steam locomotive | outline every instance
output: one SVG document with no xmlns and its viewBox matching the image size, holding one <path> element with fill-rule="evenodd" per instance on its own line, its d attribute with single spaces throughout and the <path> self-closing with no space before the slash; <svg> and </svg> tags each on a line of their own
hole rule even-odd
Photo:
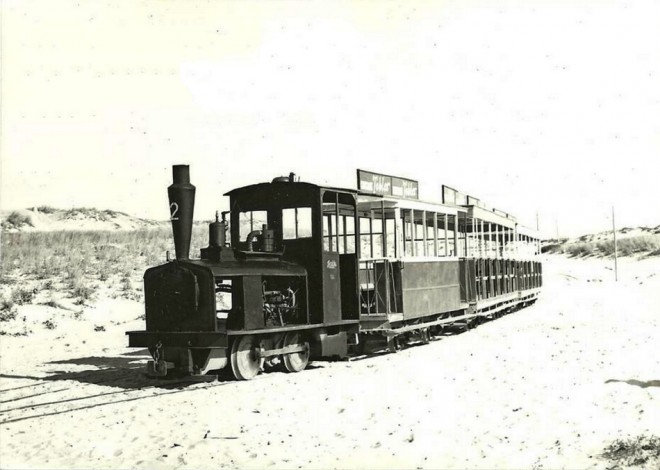
<svg viewBox="0 0 660 470">
<path fill-rule="evenodd" d="M 144 272 L 146 330 L 127 332 L 130 347 L 148 348 L 153 358 L 147 365 L 150 375 L 163 376 L 172 373 L 215 378 L 207 373 L 228 367 L 238 380 L 250 380 L 270 365 L 298 373 L 312 360 L 347 357 L 350 352 L 380 343 L 394 352 L 411 339 L 425 342 L 446 327 L 498 316 L 536 301 L 542 284 L 541 264 L 535 258 L 539 251 L 538 237 L 508 213 L 489 208 L 477 199 L 443 185 L 443 203 L 420 202 L 417 181 L 358 170 L 358 189 L 326 187 L 300 181 L 294 174 L 229 191 L 230 210 L 209 225 L 209 246 L 201 250 L 200 259 L 189 259 L 195 193 L 187 165 L 173 166 L 173 183 L 168 189 L 176 258 Z"/>
</svg>

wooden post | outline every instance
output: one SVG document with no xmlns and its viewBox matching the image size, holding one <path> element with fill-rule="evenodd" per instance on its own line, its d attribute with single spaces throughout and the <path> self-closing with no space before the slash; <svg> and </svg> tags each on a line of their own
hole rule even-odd
<svg viewBox="0 0 660 470">
<path fill-rule="evenodd" d="M 612 205 L 612 219 L 613 231 L 614 253 L 614 264 L 615 282 L 618 282 L 618 269 L 617 262 L 618 254 L 617 245 L 616 230 L 615 219 L 614 208 Z"/>
</svg>

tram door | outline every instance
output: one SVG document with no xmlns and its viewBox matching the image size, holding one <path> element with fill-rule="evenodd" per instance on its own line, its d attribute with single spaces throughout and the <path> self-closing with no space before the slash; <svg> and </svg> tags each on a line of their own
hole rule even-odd
<svg viewBox="0 0 660 470">
<path fill-rule="evenodd" d="M 341 321 L 343 317 L 342 312 L 342 296 L 356 295 L 355 286 L 351 292 L 342 292 L 342 286 L 341 271 L 346 269 L 348 259 L 352 253 L 355 258 L 355 198 L 353 194 L 327 190 L 322 195 L 323 239 L 323 244 L 321 260 L 322 264 L 322 280 L 324 319 L 327 322 Z M 348 290 L 345 285 L 343 291 Z"/>
</svg>

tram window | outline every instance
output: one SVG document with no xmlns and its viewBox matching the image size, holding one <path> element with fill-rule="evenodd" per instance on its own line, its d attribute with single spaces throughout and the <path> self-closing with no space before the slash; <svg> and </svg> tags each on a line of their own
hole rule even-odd
<svg viewBox="0 0 660 470">
<path fill-rule="evenodd" d="M 283 209 L 282 212 L 283 239 L 311 238 L 312 234 L 312 215 L 310 207 L 301 207 L 299 208 L 291 208 Z"/>
<path fill-rule="evenodd" d="M 401 215 L 403 222 L 404 251 L 404 256 L 412 256 L 413 252 L 412 245 L 413 233 L 413 226 L 411 222 L 411 217 L 410 210 L 402 210 Z"/>
<path fill-rule="evenodd" d="M 350 216 L 343 216 L 343 219 L 345 219 L 344 225 L 345 229 L 345 253 L 355 253 L 356 248 L 355 243 L 355 221 L 354 217 L 349 215 Z"/>
<path fill-rule="evenodd" d="M 422 211 L 417 212 L 416 210 L 415 215 L 415 219 L 413 236 L 415 241 L 415 256 L 424 256 L 424 232 L 425 228 L 424 220 L 422 217 Z"/>
<path fill-rule="evenodd" d="M 385 257 L 396 257 L 395 249 L 396 243 L 395 220 L 391 218 L 387 218 L 389 219 L 385 219 L 386 239 L 387 241 L 386 246 L 386 250 Z"/>
<path fill-rule="evenodd" d="M 255 230 L 261 230 L 263 225 L 267 223 L 267 211 L 246 211 L 239 214 L 240 241 L 244 241 L 249 233 Z"/>
<path fill-rule="evenodd" d="M 456 227 L 456 215 L 448 215 L 447 239 L 448 250 L 447 256 L 456 256 L 454 237 L 455 235 L 454 231 Z"/>
<path fill-rule="evenodd" d="M 426 234 L 427 256 L 436 256 L 435 249 L 435 243 L 436 245 L 435 238 L 436 236 L 434 228 L 434 223 L 435 213 L 427 213 L 426 224 Z"/>
<path fill-rule="evenodd" d="M 445 214 L 437 214 L 438 222 L 437 221 L 438 227 L 437 235 L 438 245 L 438 251 L 437 256 L 447 256 L 447 252 L 445 250 Z"/>
<path fill-rule="evenodd" d="M 369 218 L 365 217 L 360 217 L 359 220 L 360 244 L 362 257 L 373 257 L 370 235 Z"/>
<path fill-rule="evenodd" d="M 346 253 L 346 247 L 347 249 L 346 242 L 347 244 L 345 221 L 344 217 L 340 215 L 337 220 L 338 226 L 338 233 L 339 237 L 338 242 L 338 253 L 342 254 Z"/>
<path fill-rule="evenodd" d="M 374 257 L 383 257 L 383 239 L 382 230 L 383 232 L 382 224 L 382 220 L 379 218 L 373 218 L 372 228 L 373 250 Z"/>
<path fill-rule="evenodd" d="M 324 214 L 323 219 L 323 229 L 324 251 L 336 251 L 335 223 L 335 219 L 334 214 Z"/>
</svg>

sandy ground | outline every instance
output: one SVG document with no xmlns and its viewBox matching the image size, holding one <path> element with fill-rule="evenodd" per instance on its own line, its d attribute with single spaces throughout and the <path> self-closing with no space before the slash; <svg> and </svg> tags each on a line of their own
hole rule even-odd
<svg viewBox="0 0 660 470">
<path fill-rule="evenodd" d="M 535 305 L 456 336 L 446 336 L 426 346 L 410 347 L 396 354 L 375 355 L 346 362 L 315 363 L 301 374 L 269 373 L 249 382 L 222 381 L 188 385 L 163 383 L 143 377 L 144 351 L 127 350 L 124 331 L 142 328 L 140 303 L 123 299 L 107 299 L 87 308 L 82 320 L 61 321 L 55 329 L 38 328 L 28 337 L 0 337 L 0 467 L 5 468 L 502 468 L 605 468 L 609 464 L 598 456 L 613 439 L 660 433 L 660 258 L 621 261 L 620 282 L 614 283 L 610 260 L 570 260 L 557 256 L 548 258 L 544 266 L 546 285 L 541 299 Z M 94 331 L 102 323 L 106 331 Z"/>
</svg>

